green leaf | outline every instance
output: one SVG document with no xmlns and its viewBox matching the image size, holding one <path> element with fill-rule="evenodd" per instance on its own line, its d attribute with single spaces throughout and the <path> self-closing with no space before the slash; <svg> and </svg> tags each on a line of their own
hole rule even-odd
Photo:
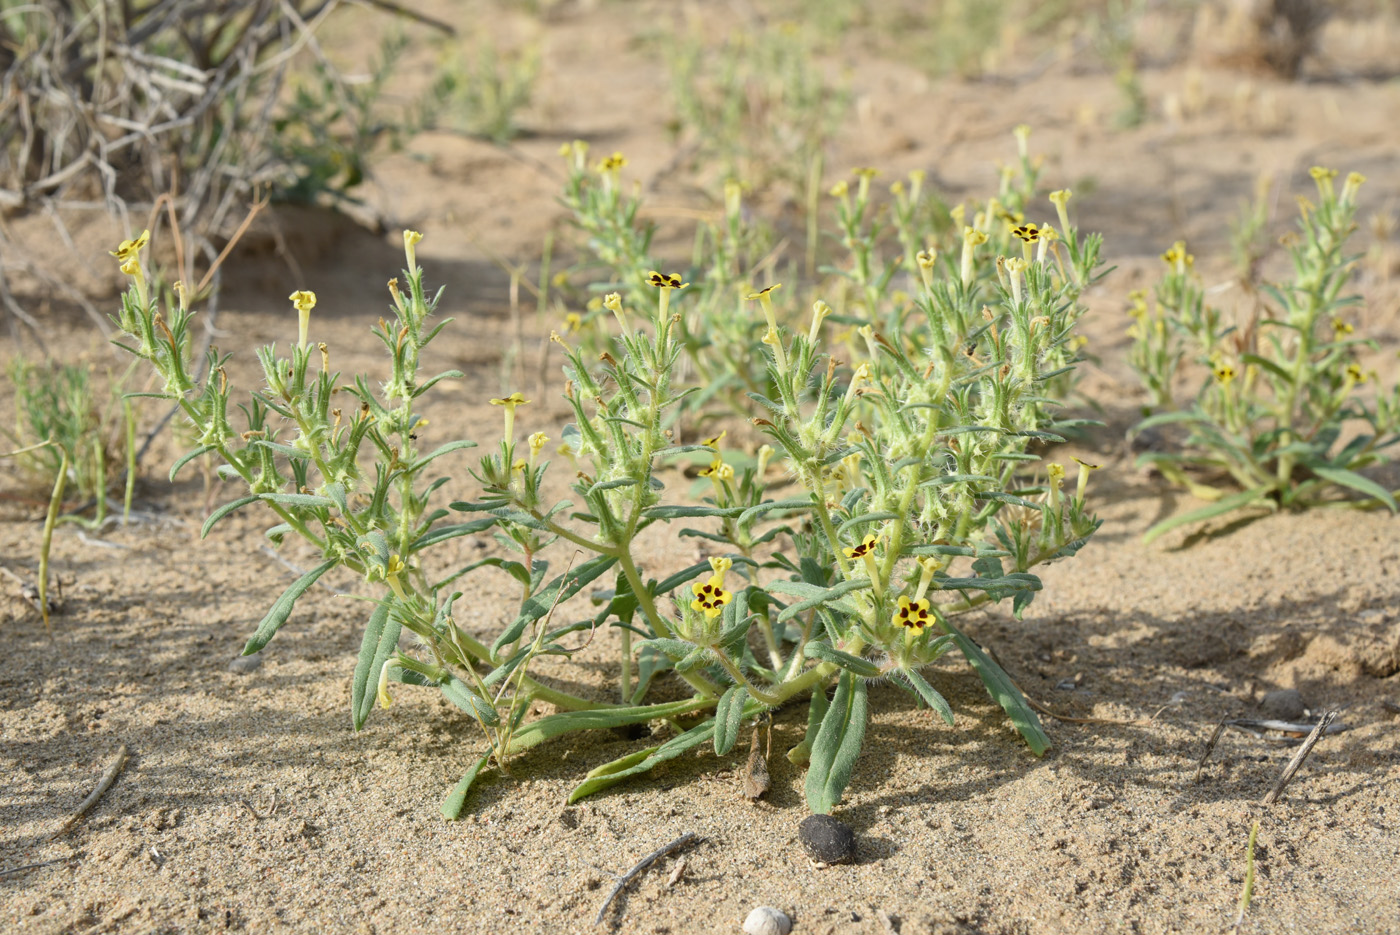
<svg viewBox="0 0 1400 935">
<path fill-rule="evenodd" d="M 335 502 L 329 498 L 324 496 L 296 493 L 265 493 L 258 496 L 259 499 L 285 506 L 300 508 L 331 508 L 336 506 Z"/>
<path fill-rule="evenodd" d="M 1013 724 L 1036 756 L 1041 756 L 1052 744 L 1042 727 L 1039 718 L 1011 679 L 980 647 L 952 624 L 946 621 L 942 624 L 952 637 L 954 642 L 977 672 L 989 693 L 1005 710 Z"/>
<path fill-rule="evenodd" d="M 531 722 L 516 731 L 507 752 L 513 754 L 530 748 L 555 737 L 578 730 L 601 729 L 647 722 L 653 720 L 683 716 L 713 705 L 713 700 L 691 698 L 683 701 L 619 708 L 608 707 L 549 715 Z"/>
<path fill-rule="evenodd" d="M 201 528 L 201 538 L 205 538 L 214 525 L 226 515 L 242 507 L 259 501 L 259 496 L 249 495 L 224 504 L 214 509 L 206 519 Z"/>
<path fill-rule="evenodd" d="M 649 771 L 662 762 L 675 758 L 710 739 L 715 727 L 715 721 L 711 719 L 657 747 L 637 752 L 591 771 L 580 785 L 570 792 L 567 802 L 572 804 L 585 797 L 614 785 L 631 776 Z"/>
<path fill-rule="evenodd" d="M 1145 429 L 1159 425 L 1180 422 L 1208 422 L 1207 418 L 1197 412 L 1188 410 L 1178 410 L 1160 413 L 1146 418 L 1139 422 L 1132 430 L 1132 434 L 1136 435 Z"/>
<path fill-rule="evenodd" d="M 828 814 L 839 802 L 842 794 L 850 779 L 863 742 L 868 714 L 867 691 L 865 682 L 849 672 L 843 672 L 838 682 L 836 694 L 824 716 L 812 748 L 805 789 L 808 806 L 813 813 Z"/>
<path fill-rule="evenodd" d="M 686 505 L 662 505 L 645 509 L 642 514 L 645 518 L 668 520 L 682 518 L 707 517 L 731 517 L 740 515 L 744 512 L 744 507 L 717 507 Z"/>
<path fill-rule="evenodd" d="M 1169 518 L 1148 529 L 1143 537 L 1144 545 L 1151 542 L 1166 532 L 1181 526 L 1204 521 L 1246 506 L 1264 497 L 1273 491 L 1271 486 L 1262 486 L 1225 497 L 1205 507 Z"/>
<path fill-rule="evenodd" d="M 304 574 L 288 588 L 280 596 L 260 622 L 254 634 L 245 645 L 241 655 L 250 655 L 262 649 L 273 637 L 288 618 L 297 600 L 326 572 L 339 563 L 333 559 L 325 562 L 316 568 Z"/>
<path fill-rule="evenodd" d="M 490 759 L 489 754 L 480 758 L 471 766 L 454 787 L 441 806 L 441 813 L 446 820 L 454 820 L 460 817 L 468 792 L 482 769 L 486 767 Z"/>
<path fill-rule="evenodd" d="M 546 616 L 555 603 L 557 594 L 559 603 L 572 597 L 616 563 L 616 558 L 611 556 L 598 556 L 584 564 L 554 578 L 546 588 L 525 601 L 517 618 L 497 638 L 492 645 L 493 654 L 519 638 L 529 624 Z"/>
<path fill-rule="evenodd" d="M 823 687 L 819 686 L 813 690 L 809 703 L 808 724 L 803 741 L 788 751 L 787 759 L 795 765 L 803 765 L 809 761 L 811 750 L 830 704 Z"/>
<path fill-rule="evenodd" d="M 829 662 L 864 678 L 879 678 L 882 674 L 879 668 L 870 661 L 835 648 L 824 642 L 812 641 L 803 646 L 803 655 L 807 658 L 819 659 L 825 662 Z"/>
<path fill-rule="evenodd" d="M 695 644 L 679 639 L 665 638 L 653 638 L 633 644 L 639 648 L 648 647 L 674 660 L 686 657 L 697 648 Z"/>
<path fill-rule="evenodd" d="M 496 517 L 487 517 L 467 523 L 438 527 L 430 530 L 412 542 L 409 547 L 410 554 L 432 545 L 455 538 L 482 532 L 494 526 L 497 521 Z"/>
<path fill-rule="evenodd" d="M 362 728 L 376 702 L 378 681 L 384 664 L 396 648 L 401 629 L 399 620 L 391 616 L 388 603 L 380 603 L 373 611 L 363 637 L 359 656 L 353 676 L 351 706 L 353 728 L 357 731 Z"/>
<path fill-rule="evenodd" d="M 950 727 L 954 725 L 954 716 L 945 698 L 929 684 L 917 670 L 911 669 L 905 669 L 901 672 L 907 678 L 919 695 L 931 708 L 937 712 Z"/>
<path fill-rule="evenodd" d="M 169 480 L 173 483 L 180 469 L 192 460 L 211 451 L 217 450 L 215 445 L 203 445 L 189 452 L 174 462 L 169 471 Z"/>
<path fill-rule="evenodd" d="M 440 683 L 438 687 L 444 696 L 455 705 L 470 715 L 485 727 L 499 726 L 500 721 L 499 714 L 493 705 L 479 696 L 474 688 L 454 675 L 449 674 L 446 681 Z"/>
<path fill-rule="evenodd" d="M 1379 484 L 1364 476 L 1344 468 L 1315 465 L 1310 468 L 1314 474 L 1335 484 L 1356 490 L 1386 505 L 1393 514 L 1397 511 L 1397 504 L 1392 494 Z"/>
<path fill-rule="evenodd" d="M 456 440 L 443 445 L 430 453 L 412 462 L 407 468 L 408 473 L 414 473 L 432 461 L 439 457 L 454 451 L 477 447 L 477 442 L 466 440 Z"/>
<path fill-rule="evenodd" d="M 250 447 L 254 446 L 261 447 L 282 455 L 292 460 L 307 461 L 311 456 L 309 452 L 284 444 L 264 439 L 256 439 L 251 443 Z"/>
<path fill-rule="evenodd" d="M 865 525 L 876 522 L 898 519 L 900 514 L 890 511 L 883 511 L 855 516 L 842 523 L 837 530 L 838 535 L 853 527 Z"/>
<path fill-rule="evenodd" d="M 655 586 L 652 593 L 657 596 L 662 596 L 705 572 L 712 572 L 712 566 L 706 561 L 692 565 L 668 577 Z"/>
<path fill-rule="evenodd" d="M 946 474 L 920 483 L 919 487 L 931 487 L 947 485 L 957 483 L 997 483 L 997 478 L 986 475 L 968 474 Z"/>
<path fill-rule="evenodd" d="M 673 661 L 657 648 L 650 646 L 643 646 L 638 654 L 637 663 L 637 683 L 631 699 L 633 704 L 639 704 L 656 675 L 673 667 Z"/>
<path fill-rule="evenodd" d="M 465 376 L 463 372 L 453 369 L 435 375 L 417 386 L 412 393 L 412 398 L 417 398 L 430 390 L 439 382 L 444 379 L 459 379 Z M 449 323 L 451 318 L 438 325 L 439 329 Z"/>
<path fill-rule="evenodd" d="M 721 756 L 727 755 L 733 748 L 737 740 L 743 719 L 745 704 L 748 699 L 747 690 L 742 686 L 737 684 L 730 687 L 723 695 L 718 703 L 714 718 L 713 742 L 716 753 Z"/>
<path fill-rule="evenodd" d="M 854 609 L 837 603 L 837 599 L 850 592 L 870 587 L 872 582 L 866 578 L 855 578 L 829 588 L 823 589 L 801 601 L 790 605 L 779 614 L 777 622 L 781 623 L 809 609 L 825 604 L 833 604 L 848 614 Z M 791 589 L 798 582 L 774 582 L 768 589 L 782 593 L 793 593 Z"/>
<path fill-rule="evenodd" d="M 811 509 L 813 504 L 810 496 L 804 495 L 777 501 L 768 501 L 749 508 L 740 515 L 738 521 L 740 525 L 746 524 L 764 513 L 779 510 Z"/>
</svg>

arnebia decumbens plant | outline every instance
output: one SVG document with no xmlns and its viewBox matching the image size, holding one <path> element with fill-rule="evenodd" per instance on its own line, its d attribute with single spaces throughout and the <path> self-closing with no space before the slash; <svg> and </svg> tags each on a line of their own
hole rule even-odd
<svg viewBox="0 0 1400 935">
<path fill-rule="evenodd" d="M 888 331 L 863 326 L 860 359 L 839 360 L 827 353 L 827 308 L 818 301 L 804 330 L 780 328 L 770 303 L 777 283 L 750 297 L 761 319 L 771 397 L 752 394 L 753 422 L 771 441 L 741 473 L 726 458 L 723 432 L 696 445 L 674 445 L 667 414 L 698 389 L 676 378 L 686 286 L 678 277 L 649 273 L 652 301 L 630 308 L 618 294 L 605 299 L 616 326 L 614 349 L 593 360 L 555 334 L 564 359 L 564 395 L 575 413 L 552 460 L 544 433 L 515 438 L 515 409 L 529 402 L 517 393 L 498 400 L 504 430 L 471 472 L 481 491 L 475 500 L 430 510 L 448 456 L 475 443 L 461 440 L 427 453 L 417 451 L 413 429 L 425 419 L 427 391 L 453 372 L 419 380 L 420 352 L 448 323 L 430 321 L 439 297 L 426 291 L 414 249 L 421 235 L 405 231 L 405 286 L 390 281 L 393 319 L 373 329 L 390 354 L 391 372 L 382 383 L 332 372 L 329 348 L 308 338 L 313 293 L 293 293 L 301 334 L 283 357 L 274 345 L 258 351 L 267 383 L 249 395 L 235 429 L 224 355 L 212 349 L 207 382 L 193 383 L 186 291 L 162 308 L 140 265 L 144 234 L 115 253 L 132 282 L 118 319 L 132 353 L 150 362 L 197 430 L 199 442 L 171 471 L 206 452 L 223 460 L 222 475 L 246 484 L 247 494 L 214 510 L 204 532 L 233 510 L 259 503 L 276 515 L 271 540 L 297 534 L 321 552 L 322 562 L 287 589 L 260 623 L 244 652 L 260 650 L 288 619 L 299 596 L 332 567 L 360 573 L 375 592 L 351 689 L 352 722 L 357 729 L 397 683 L 437 689 L 482 726 L 485 741 L 442 809 L 455 818 L 478 774 L 492 766 L 506 772 L 516 754 L 569 731 L 651 722 L 669 722 L 676 735 L 592 770 L 570 796 L 577 800 L 706 743 L 728 756 L 745 720 L 798 701 L 809 703 L 808 730 L 788 758 L 807 765 L 806 797 L 813 811 L 831 811 L 851 778 L 865 736 L 871 681 L 900 686 L 953 726 L 955 716 L 937 686 L 952 674 L 935 662 L 960 653 L 1037 755 L 1051 744 L 1034 713 L 1007 674 L 955 622 L 972 609 L 1009 598 L 1018 615 L 1041 588 L 1035 566 L 1076 552 L 1099 525 L 1086 506 L 1087 464 L 1070 492 L 1060 463 L 1041 466 L 1031 444 L 1053 440 L 1055 402 L 1042 389 L 1059 374 L 1082 307 L 1076 299 L 1097 266 L 1097 238 L 1080 239 L 1061 214 L 1063 228 L 1045 250 L 1006 258 L 989 253 L 987 231 L 967 227 L 958 257 L 918 256 L 918 293 Z M 571 654 L 579 630 L 614 627 L 622 637 L 617 697 L 612 702 L 570 694 L 531 676 L 531 661 L 543 654 Z M 452 582 L 483 565 L 504 571 L 520 583 L 520 605 L 490 642 L 457 625 Z M 649 563 L 636 543 L 642 531 L 657 524 L 706 541 L 709 560 L 672 572 Z M 447 540 L 491 529 L 512 553 L 432 576 L 431 550 Z M 675 458 L 704 451 L 710 494 L 698 503 L 668 492 Z M 658 677 L 682 681 L 690 697 L 665 703 L 646 700 Z M 562 469 L 571 477 L 572 497 L 554 503 L 544 495 L 547 472 Z M 603 587 L 602 608 L 577 619 L 571 597 Z M 552 569 L 546 548 L 560 541 L 582 559 Z M 537 701 L 557 711 L 528 721 Z M 403 630 L 413 634 L 412 649 L 398 649 Z"/>
</svg>

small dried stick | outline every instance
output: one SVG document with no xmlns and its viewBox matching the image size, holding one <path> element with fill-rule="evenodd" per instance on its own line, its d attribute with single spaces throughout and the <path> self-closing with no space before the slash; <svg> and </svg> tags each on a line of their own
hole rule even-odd
<svg viewBox="0 0 1400 935">
<path fill-rule="evenodd" d="M 697 841 L 699 836 L 692 832 L 688 832 L 646 856 L 620 878 L 601 906 L 595 920 L 595 925 L 601 924 L 607 909 L 613 900 L 630 882 L 658 860 Z"/>
<path fill-rule="evenodd" d="M 1226 726 L 1227 717 L 1223 717 L 1216 726 L 1207 743 L 1204 751 L 1198 763 L 1193 781 L 1199 782 L 1204 768 Z"/>
<path fill-rule="evenodd" d="M 97 786 L 92 792 L 50 837 L 51 840 L 60 836 L 68 831 L 90 810 L 113 783 L 127 760 L 129 748 L 123 743 L 118 749 L 113 759 L 103 774 Z"/>
<path fill-rule="evenodd" d="M 1328 727 L 1339 713 L 1338 708 L 1325 713 L 1282 772 L 1277 782 L 1262 800 L 1263 804 L 1270 805 L 1275 803 L 1287 785 L 1292 779 L 1312 750 L 1324 735 Z"/>
<path fill-rule="evenodd" d="M 0 869 L 0 878 L 21 873 L 30 870 L 56 864 L 72 862 L 80 858 L 82 854 L 77 854 L 71 856 L 44 861 L 11 868 Z"/>
</svg>

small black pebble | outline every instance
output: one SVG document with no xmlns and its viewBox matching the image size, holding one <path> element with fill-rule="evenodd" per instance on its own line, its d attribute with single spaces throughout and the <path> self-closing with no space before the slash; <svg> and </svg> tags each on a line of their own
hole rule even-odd
<svg viewBox="0 0 1400 935">
<path fill-rule="evenodd" d="M 855 834 L 847 825 L 829 815 L 815 814 L 805 819 L 799 826 L 799 837 L 808 855 L 819 864 L 835 864 L 852 861 L 856 850 Z"/>
</svg>

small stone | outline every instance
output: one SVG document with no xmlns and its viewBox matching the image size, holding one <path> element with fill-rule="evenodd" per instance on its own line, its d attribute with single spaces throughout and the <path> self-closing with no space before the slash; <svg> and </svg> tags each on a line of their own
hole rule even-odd
<svg viewBox="0 0 1400 935">
<path fill-rule="evenodd" d="M 808 855 L 820 866 L 849 862 L 854 858 L 856 849 L 855 835 L 847 825 L 829 815 L 813 814 L 799 825 L 799 837 Z"/>
<path fill-rule="evenodd" d="M 228 666 L 229 671 L 240 674 L 249 674 L 259 668 L 262 663 L 262 659 L 260 652 L 245 656 L 238 656 L 231 661 Z"/>
<path fill-rule="evenodd" d="M 761 906 L 754 909 L 748 914 L 743 926 L 743 931 L 749 935 L 789 935 L 792 927 L 791 922 L 787 915 L 774 907 Z"/>
<path fill-rule="evenodd" d="M 1264 695 L 1261 702 L 1261 708 L 1268 718 L 1287 721 L 1295 721 L 1305 716 L 1306 708 L 1300 692 L 1294 689 L 1283 689 L 1268 692 Z"/>
</svg>

